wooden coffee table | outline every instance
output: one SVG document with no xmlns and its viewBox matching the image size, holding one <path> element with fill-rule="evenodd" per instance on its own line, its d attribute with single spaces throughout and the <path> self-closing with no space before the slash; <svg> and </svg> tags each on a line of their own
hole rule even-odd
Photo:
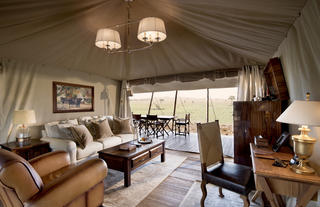
<svg viewBox="0 0 320 207">
<path fill-rule="evenodd" d="M 108 168 L 124 172 L 124 185 L 127 187 L 131 185 L 131 171 L 158 156 L 161 155 L 161 162 L 165 162 L 165 141 L 163 140 L 153 139 L 153 142 L 149 144 L 142 144 L 142 146 L 138 148 L 138 146 L 135 150 L 129 151 L 120 150 L 120 145 L 115 146 L 111 148 L 105 149 L 98 152 L 100 158 L 106 161 Z M 131 141 L 130 143 L 136 143 L 136 141 Z"/>
</svg>

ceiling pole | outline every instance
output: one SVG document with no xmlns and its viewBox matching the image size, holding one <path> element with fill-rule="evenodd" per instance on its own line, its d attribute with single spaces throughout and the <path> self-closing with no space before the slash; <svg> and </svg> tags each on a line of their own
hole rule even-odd
<svg viewBox="0 0 320 207">
<path fill-rule="evenodd" d="M 178 90 L 176 90 L 174 103 L 173 116 L 177 115 L 176 114 L 176 108 L 177 100 Z"/>
<path fill-rule="evenodd" d="M 209 122 L 209 88 L 207 88 L 207 116 L 206 119 L 207 117 L 207 122 Z"/>
<path fill-rule="evenodd" d="M 148 111 L 148 115 L 150 115 L 151 105 L 152 107 L 153 97 L 154 93 L 153 91 L 151 97 Z"/>
</svg>

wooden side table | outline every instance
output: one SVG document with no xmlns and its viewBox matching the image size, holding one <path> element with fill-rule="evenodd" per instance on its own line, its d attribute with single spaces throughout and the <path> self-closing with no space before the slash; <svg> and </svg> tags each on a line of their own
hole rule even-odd
<svg viewBox="0 0 320 207">
<path fill-rule="evenodd" d="M 33 158 L 43 154 L 51 151 L 51 149 L 49 145 L 49 142 L 46 142 L 34 139 L 32 139 L 26 143 L 21 144 L 21 143 L 16 142 L 12 142 L 0 144 L 1 148 L 6 150 L 11 151 L 17 154 L 27 160 L 29 160 Z"/>
<path fill-rule="evenodd" d="M 255 180 L 256 189 L 261 192 L 264 192 L 272 207 L 280 207 L 284 206 L 282 199 L 279 195 L 283 195 L 297 198 L 297 202 L 296 207 L 305 207 L 311 199 L 317 196 L 317 193 L 320 188 L 320 178 L 317 174 L 311 175 L 305 175 L 297 174 L 292 171 L 288 165 L 286 168 L 271 166 L 274 161 L 273 156 L 283 160 L 289 161 L 293 156 L 293 154 L 280 152 L 273 152 L 271 148 L 265 149 L 265 153 L 261 154 L 264 158 L 256 156 L 257 148 L 253 143 L 250 143 L 251 155 Z M 272 157 L 271 159 L 264 156 Z"/>
</svg>

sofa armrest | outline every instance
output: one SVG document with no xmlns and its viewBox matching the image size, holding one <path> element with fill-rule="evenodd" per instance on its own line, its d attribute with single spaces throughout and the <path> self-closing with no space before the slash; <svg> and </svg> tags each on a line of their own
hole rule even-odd
<svg viewBox="0 0 320 207">
<path fill-rule="evenodd" d="M 45 186 L 41 193 L 38 194 L 31 199 L 24 203 L 26 207 L 27 206 L 37 207 L 52 206 L 64 206 L 85 193 L 86 192 L 99 183 L 102 182 L 107 175 L 107 168 L 106 164 L 103 160 L 99 159 L 93 159 L 81 164 L 67 172 L 63 175 L 55 180 L 54 182 L 49 184 Z"/>
<path fill-rule="evenodd" d="M 46 137 L 41 138 L 42 141 L 46 141 L 50 143 L 50 147 L 55 151 L 60 151 L 60 150 L 68 152 L 70 156 L 70 159 L 71 163 L 76 163 L 77 158 L 76 160 L 77 147 L 75 142 L 71 140 L 69 140 L 58 138 Z"/>
<path fill-rule="evenodd" d="M 69 165 L 70 165 L 70 158 L 69 153 L 68 153 L 64 151 L 56 151 L 54 152 L 50 152 L 29 160 L 29 162 L 41 177 L 43 177 L 53 172 Z"/>
</svg>

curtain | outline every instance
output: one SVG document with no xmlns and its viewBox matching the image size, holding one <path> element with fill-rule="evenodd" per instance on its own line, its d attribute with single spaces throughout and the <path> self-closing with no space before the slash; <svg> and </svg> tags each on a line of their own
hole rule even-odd
<svg viewBox="0 0 320 207">
<path fill-rule="evenodd" d="M 239 70 L 238 81 L 239 81 L 238 86 L 238 101 L 251 101 L 254 97 L 261 98 L 265 96 L 266 84 L 264 75 L 262 70 L 259 69 L 259 66 L 255 65 L 253 66 L 244 66 L 240 72 Z"/>
<path fill-rule="evenodd" d="M 131 117 L 131 109 L 130 109 L 128 89 L 128 84 L 126 80 L 123 80 L 121 86 L 120 102 L 119 113 L 119 117 L 122 118 L 126 118 Z"/>
</svg>

